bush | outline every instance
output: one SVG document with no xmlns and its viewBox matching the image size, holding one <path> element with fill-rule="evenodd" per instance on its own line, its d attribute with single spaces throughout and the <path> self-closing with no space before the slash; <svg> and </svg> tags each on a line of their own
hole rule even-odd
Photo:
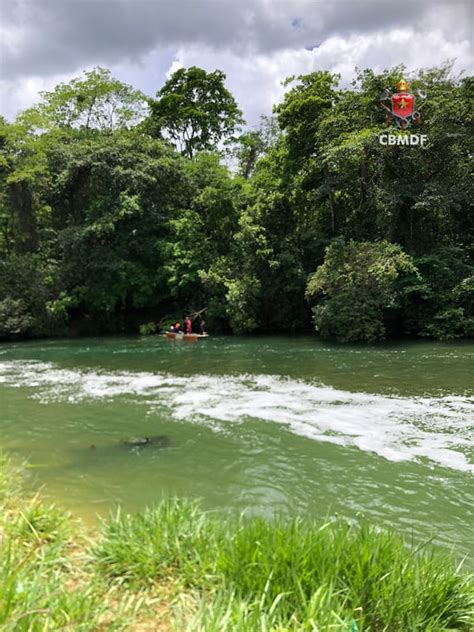
<svg viewBox="0 0 474 632">
<path fill-rule="evenodd" d="M 24 336 L 30 331 L 33 324 L 34 319 L 28 312 L 22 300 L 16 300 L 9 298 L 0 301 L 0 338 L 12 338 Z"/>
<path fill-rule="evenodd" d="M 156 323 L 152 322 L 148 322 L 139 326 L 139 333 L 144 336 L 151 335 L 155 334 L 157 328 Z"/>
<path fill-rule="evenodd" d="M 58 263 L 51 260 L 44 260 L 37 254 L 21 255 L 13 254 L 0 261 L 0 337 L 10 338 L 30 336 L 38 336 L 57 335 L 65 333 L 65 312 L 50 309 L 58 297 Z"/>
<path fill-rule="evenodd" d="M 411 257 L 398 246 L 384 241 L 374 243 L 350 241 L 346 243 L 344 239 L 336 239 L 326 250 L 324 262 L 310 278 L 306 291 L 307 298 L 316 303 L 313 309 L 315 328 L 325 338 L 334 337 L 341 342 L 364 341 L 369 342 L 385 338 L 386 333 L 387 312 L 400 308 L 403 299 L 420 281 L 419 273 Z"/>
<path fill-rule="evenodd" d="M 425 336 L 444 340 L 462 337 L 472 337 L 474 333 L 474 269 L 465 251 L 457 247 L 444 247 L 430 254 L 416 259 L 416 264 L 422 277 L 422 284 L 419 290 L 408 297 L 404 310 L 406 315 L 406 326 L 409 333 L 415 333 Z"/>
</svg>

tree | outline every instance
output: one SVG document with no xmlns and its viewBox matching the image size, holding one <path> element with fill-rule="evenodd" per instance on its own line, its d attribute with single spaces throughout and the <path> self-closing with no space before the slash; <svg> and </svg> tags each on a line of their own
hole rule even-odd
<svg viewBox="0 0 474 632">
<path fill-rule="evenodd" d="M 192 161 L 186 161 L 186 175 L 191 190 L 189 208 L 177 209 L 167 225 L 168 231 L 163 239 L 162 245 L 165 262 L 164 268 L 171 295 L 184 305 L 204 305 L 209 298 L 207 289 L 201 282 L 202 272 L 208 270 L 212 263 L 222 256 L 229 257 L 229 238 L 235 233 L 238 223 L 239 182 L 232 180 L 228 169 L 219 163 L 219 155 L 201 151 Z"/>
<path fill-rule="evenodd" d="M 257 162 L 278 140 L 280 131 L 275 117 L 261 116 L 261 125 L 257 128 L 243 133 L 235 139 L 235 144 L 229 153 L 231 157 L 237 161 L 238 174 L 248 180 L 254 172 Z"/>
<path fill-rule="evenodd" d="M 340 341 L 347 342 L 362 340 L 368 342 L 384 338 L 386 334 L 386 320 L 387 310 L 393 310 L 400 307 L 402 297 L 406 296 L 420 281 L 419 273 L 411 257 L 398 246 L 385 241 L 372 243 L 350 241 L 346 243 L 343 239 L 337 239 L 327 248 L 324 262 L 310 278 L 306 291 L 307 298 L 316 303 L 313 312 L 316 329 L 325 338 L 334 337 Z"/>
<path fill-rule="evenodd" d="M 188 205 L 190 188 L 184 172 L 183 159 L 162 141 L 128 131 L 123 131 L 108 135 L 88 138 L 55 147 L 48 156 L 51 173 L 51 182 L 46 199 L 51 208 L 50 225 L 56 232 L 56 254 L 61 260 L 61 281 L 63 289 L 74 299 L 73 304 L 85 313 L 113 313 L 128 306 L 136 308 L 155 305 L 167 297 L 167 286 L 163 271 L 162 239 L 166 233 L 166 225 L 176 209 Z"/>
<path fill-rule="evenodd" d="M 44 91 L 39 93 L 42 99 L 38 105 L 25 111 L 20 117 L 20 121 L 35 129 L 46 130 L 56 127 L 73 127 L 86 130 L 92 129 L 111 132 L 118 129 L 131 127 L 141 121 L 147 114 L 147 98 L 140 92 L 112 77 L 110 71 L 101 67 L 97 67 L 90 71 L 85 71 L 83 77 L 74 79 L 67 83 L 61 83 L 50 92 Z"/>
<path fill-rule="evenodd" d="M 425 93 L 428 97 L 422 107 L 422 120 L 418 131 L 428 135 L 430 141 L 425 147 L 381 146 L 377 136 L 383 132 L 406 134 L 402 131 L 384 127 L 384 113 L 380 106 L 380 94 L 383 89 L 394 85 L 404 74 L 404 68 L 400 66 L 377 75 L 371 70 L 360 71 L 351 89 L 338 89 L 336 83 L 337 78 L 320 72 L 300 77 L 300 83 L 290 90 L 276 110 L 288 150 L 284 169 L 290 182 L 291 197 L 309 232 L 316 231 L 330 240 L 339 235 L 361 241 L 386 239 L 401 244 L 410 254 L 423 254 L 435 247 L 458 241 L 466 243 L 473 231 L 472 214 L 468 212 L 474 194 L 469 165 L 472 159 L 472 136 L 468 132 L 470 118 L 469 104 L 472 99 L 472 78 L 452 77 L 450 64 L 420 72 L 410 80 L 412 91 Z"/>
<path fill-rule="evenodd" d="M 299 167 L 304 159 L 305 160 L 314 154 L 317 137 L 317 133 L 322 121 L 330 114 L 338 95 L 335 89 L 338 85 L 339 75 L 334 75 L 326 71 L 320 71 L 306 75 L 302 75 L 297 78 L 299 83 L 285 94 L 283 102 L 274 108 L 281 129 L 285 131 L 289 150 L 289 156 Z M 292 83 L 296 78 L 290 77 L 286 80 L 285 85 Z"/>
<path fill-rule="evenodd" d="M 206 319 L 214 330 L 276 332 L 305 330 L 311 323 L 310 299 L 318 332 L 342 340 L 373 340 L 394 332 L 443 338 L 474 334 L 474 278 L 472 260 L 472 136 L 468 134 L 473 78 L 452 77 L 449 65 L 406 76 L 401 66 L 376 74 L 370 70 L 360 71 L 352 87 L 339 88 L 337 77 L 323 71 L 303 76 L 288 91 L 274 116 L 256 130 L 242 134 L 233 148 L 240 172 L 234 175 L 221 161 L 222 151 L 208 151 L 234 134 L 242 117 L 220 71 L 209 73 L 197 68 L 178 71 L 160 92 L 149 117 L 137 126 L 144 97 L 100 68 L 44 94 L 41 103 L 10 123 L 0 118 L 0 333 L 4 336 L 38 336 L 63 332 L 68 320 L 91 333 L 131 329 L 143 314 L 145 321 L 206 306 Z M 392 86 L 403 76 L 411 81 L 411 90 L 427 93 L 420 130 L 430 136 L 425 147 L 381 146 L 377 135 L 387 131 L 379 99 L 382 89 Z M 176 143 L 185 155 L 181 156 L 165 138 Z"/>
<path fill-rule="evenodd" d="M 408 295 L 404 311 L 405 328 L 408 333 L 417 333 L 422 336 L 432 337 L 444 340 L 461 337 L 472 337 L 474 333 L 474 266 L 467 251 L 458 246 L 444 246 L 414 260 L 422 277 L 422 282 L 418 290 Z"/>
<path fill-rule="evenodd" d="M 48 255 L 47 249 L 43 248 L 42 252 L 25 255 L 13 253 L 8 257 L 0 258 L 0 337 L 33 336 L 58 335 L 64 332 L 64 314 L 50 309 L 48 304 L 59 296 L 59 283 L 60 271 L 58 262 Z"/>
<path fill-rule="evenodd" d="M 225 74 L 219 70 L 209 73 L 198 67 L 178 69 L 157 93 L 157 100 L 151 103 L 152 113 L 147 128 L 157 133 L 164 131 L 182 153 L 190 158 L 199 150 L 214 150 L 220 141 L 230 138 L 238 126 L 244 122 L 235 100 L 224 84 Z"/>
<path fill-rule="evenodd" d="M 0 215 L 2 227 L 2 233 L 1 248 L 7 252 L 15 251 L 20 254 L 25 254 L 36 251 L 38 244 L 37 213 L 38 199 L 37 192 L 47 178 L 47 173 L 43 137 L 32 134 L 24 125 L 17 123 L 8 124 L 5 120 L 0 120 Z"/>
<path fill-rule="evenodd" d="M 237 140 L 233 153 L 238 163 L 238 173 L 247 180 L 254 171 L 257 160 L 264 152 L 265 148 L 261 133 L 257 130 L 253 130 L 240 135 Z"/>
<path fill-rule="evenodd" d="M 300 330 L 309 320 L 304 298 L 306 275 L 302 266 L 296 215 L 292 208 L 285 186 L 280 186 L 281 171 L 280 148 L 276 144 L 270 155 L 262 158 L 250 183 L 250 192 L 246 180 L 241 191 L 241 205 L 238 224 L 232 234 L 232 240 L 227 240 L 228 246 L 205 273 L 202 279 L 212 288 L 213 296 L 220 298 L 217 307 L 227 316 L 233 332 L 243 333 L 255 330 L 271 332 Z"/>
<path fill-rule="evenodd" d="M 28 314 L 22 301 L 20 300 L 15 300 L 7 298 L 0 302 L 0 339 L 6 339 L 23 336 L 27 335 L 32 325 L 33 320 L 32 316 Z"/>
</svg>

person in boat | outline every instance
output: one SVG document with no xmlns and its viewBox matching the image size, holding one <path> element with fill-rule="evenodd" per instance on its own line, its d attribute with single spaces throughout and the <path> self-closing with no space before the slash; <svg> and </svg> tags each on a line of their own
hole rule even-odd
<svg viewBox="0 0 474 632">
<path fill-rule="evenodd" d="M 205 321 L 202 319 L 201 319 L 199 327 L 199 331 L 201 335 L 206 335 L 207 332 L 206 331 L 205 325 L 206 325 Z"/>
<path fill-rule="evenodd" d="M 179 334 L 180 334 L 184 333 L 179 322 L 176 322 L 174 326 L 174 333 Z"/>
<path fill-rule="evenodd" d="M 185 325 L 185 333 L 187 334 L 191 334 L 192 332 L 192 322 L 190 316 L 186 316 L 184 321 Z"/>
</svg>

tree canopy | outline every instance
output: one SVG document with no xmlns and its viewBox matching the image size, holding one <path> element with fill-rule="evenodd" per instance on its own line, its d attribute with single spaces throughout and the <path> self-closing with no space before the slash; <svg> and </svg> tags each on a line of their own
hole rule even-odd
<svg viewBox="0 0 474 632">
<path fill-rule="evenodd" d="M 152 113 L 149 125 L 152 130 L 164 131 L 183 154 L 190 158 L 198 151 L 214 149 L 219 141 L 229 139 L 239 125 L 243 123 L 242 113 L 237 106 L 235 99 L 225 86 L 225 74 L 219 70 L 209 73 L 202 69 L 194 66 L 187 69 L 181 68 L 174 72 L 157 94 L 157 99 L 151 103 Z"/>
<path fill-rule="evenodd" d="M 20 117 L 21 121 L 34 128 L 47 130 L 58 127 L 73 127 L 88 130 L 94 129 L 111 132 L 118 129 L 132 127 L 142 120 L 148 112 L 148 99 L 140 92 L 112 77 L 109 70 L 98 67 L 92 70 L 84 72 L 83 77 L 74 79 L 67 84 L 61 83 L 54 90 L 49 92 L 45 91 L 40 93 L 41 101 L 38 105 L 25 111 Z"/>
</svg>

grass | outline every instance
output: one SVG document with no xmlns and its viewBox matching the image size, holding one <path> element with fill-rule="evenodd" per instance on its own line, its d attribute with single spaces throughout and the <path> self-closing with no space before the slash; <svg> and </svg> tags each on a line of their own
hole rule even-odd
<svg viewBox="0 0 474 632">
<path fill-rule="evenodd" d="M 177 499 L 164 501 L 154 508 L 146 509 L 133 517 L 119 512 L 112 519 L 102 522 L 103 537 L 93 553 L 99 570 L 108 578 L 119 578 L 133 586 L 147 585 L 162 580 L 177 580 L 185 587 L 206 583 L 207 575 L 212 569 L 209 559 L 208 545 L 211 538 L 215 539 L 211 531 L 216 525 L 208 520 L 207 515 L 200 511 L 197 504 Z"/>
<path fill-rule="evenodd" d="M 0 455 L 0 630 L 7 632 L 42 632 L 48 630 L 70 630 L 87 631 L 125 628 L 127 618 L 119 607 L 113 621 L 108 621 L 109 609 L 107 599 L 112 592 L 89 567 L 84 547 L 87 542 L 70 516 L 53 506 L 42 504 L 38 497 L 24 498 L 21 492 L 21 473 L 13 469 L 4 456 Z"/>
<path fill-rule="evenodd" d="M 90 630 L 90 624 L 96 624 L 104 611 L 92 585 L 69 591 L 65 588 L 66 581 L 73 576 L 72 567 L 67 555 L 68 541 L 57 528 L 58 511 L 49 507 L 42 508 L 37 504 L 29 507 L 29 515 L 33 514 L 43 528 L 39 533 L 21 510 L 16 517 L 10 513 L 11 523 L 2 525 L 2 541 L 0 545 L 0 626 L 1 630 L 30 631 L 56 629 L 72 626 L 78 630 Z"/>
<path fill-rule="evenodd" d="M 19 479 L 0 456 L 0 629 L 8 631 L 83 630 L 167 630 L 215 632 L 266 632 L 335 630 L 347 632 L 384 631 L 420 631 L 474 630 L 474 592 L 472 578 L 457 568 L 448 554 L 435 553 L 429 544 L 416 548 L 394 532 L 381 531 L 366 523 L 350 524 L 340 520 L 310 522 L 298 520 L 226 519 L 221 515 L 203 512 L 197 503 L 172 498 L 133 516 L 119 512 L 101 524 L 100 532 L 90 536 L 67 515 L 35 498 L 21 500 Z"/>
<path fill-rule="evenodd" d="M 119 514 L 102 525 L 103 538 L 93 551 L 101 574 L 110 579 L 120 577 L 132 586 L 145 585 L 171 577 L 180 584 L 181 589 L 191 589 L 200 594 L 194 614 L 197 629 L 244 629 L 253 630 L 288 629 L 349 629 L 356 626 L 358 630 L 469 630 L 474 623 L 474 592 L 469 577 L 457 573 L 450 558 L 433 552 L 429 545 L 414 551 L 397 533 L 380 531 L 365 523 L 352 525 L 340 520 L 310 523 L 299 520 L 267 522 L 261 519 L 226 521 L 202 512 L 195 503 L 171 500 L 135 516 Z"/>
</svg>

